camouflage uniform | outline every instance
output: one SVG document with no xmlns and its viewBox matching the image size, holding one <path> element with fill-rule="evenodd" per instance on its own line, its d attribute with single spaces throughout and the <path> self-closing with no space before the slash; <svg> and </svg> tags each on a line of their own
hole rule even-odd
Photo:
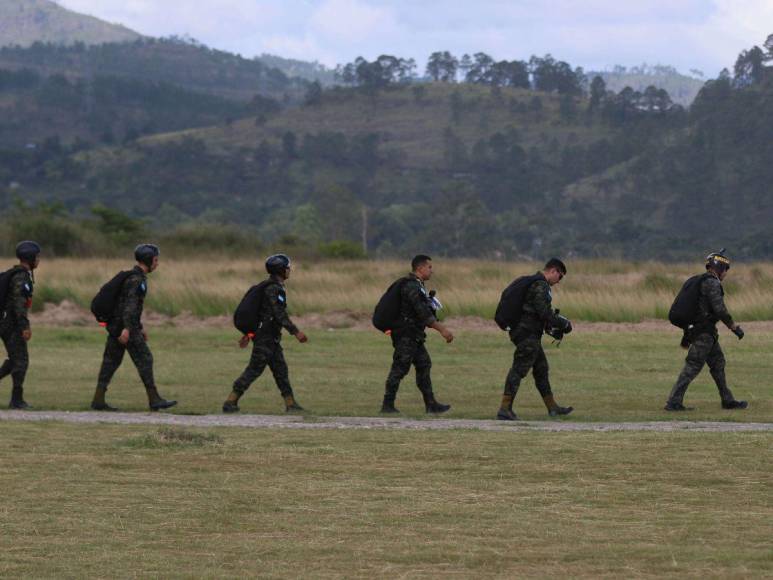
<svg viewBox="0 0 773 580">
<path fill-rule="evenodd" d="M 11 374 L 13 384 L 11 402 L 19 402 L 23 400 L 23 386 L 29 364 L 29 359 L 27 343 L 21 334 L 30 328 L 28 313 L 32 303 L 34 284 L 30 271 L 20 268 L 11 276 L 7 300 L 0 324 L 0 335 L 7 351 L 8 357 L 0 368 L 0 380 Z"/>
<path fill-rule="evenodd" d="M 690 344 L 684 367 L 669 395 L 668 405 L 682 405 L 684 396 L 689 385 L 697 376 L 703 368 L 704 364 L 708 364 L 711 375 L 715 382 L 723 402 L 730 402 L 734 400 L 733 394 L 728 387 L 725 374 L 725 358 L 718 339 L 717 322 L 721 321 L 730 328 L 735 323 L 724 302 L 724 292 L 720 281 L 715 275 L 709 275 L 702 281 L 699 294 L 699 315 L 698 322 L 685 332 L 685 341 Z"/>
<path fill-rule="evenodd" d="M 537 389 L 544 398 L 553 396 L 549 380 L 549 365 L 541 343 L 541 338 L 546 324 L 556 322 L 554 312 L 552 308 L 552 293 L 547 280 L 543 277 L 535 282 L 527 289 L 523 304 L 523 313 L 519 322 L 509 333 L 511 340 L 516 347 L 512 366 L 507 376 L 504 392 L 505 396 L 515 398 L 522 380 L 532 369 Z"/>
<path fill-rule="evenodd" d="M 430 306 L 424 282 L 411 272 L 401 287 L 401 304 L 400 317 L 404 324 L 400 329 L 392 332 L 391 337 L 394 348 L 393 361 L 386 383 L 385 398 L 393 402 L 398 391 L 400 382 L 409 373 L 411 365 L 415 366 L 417 387 L 426 399 L 432 395 L 433 391 L 430 373 L 432 364 L 430 356 L 425 346 L 426 335 L 424 329 L 436 322 L 435 312 Z"/>
<path fill-rule="evenodd" d="M 114 313 L 107 325 L 108 335 L 98 379 L 98 388 L 106 389 L 112 378 L 122 362 L 125 352 L 128 351 L 133 362 L 146 389 L 156 389 L 153 370 L 153 356 L 142 333 L 143 329 L 141 321 L 145 297 L 147 293 L 147 277 L 145 273 L 139 266 L 135 266 L 123 284 Z M 124 329 L 129 329 L 129 341 L 125 346 L 119 342 L 118 338 Z"/>
<path fill-rule="evenodd" d="M 292 335 L 296 335 L 300 331 L 290 319 L 287 313 L 287 302 L 285 288 L 280 278 L 276 276 L 270 276 L 271 282 L 265 288 L 259 316 L 260 326 L 253 340 L 253 348 L 249 364 L 242 374 L 233 384 L 233 389 L 240 397 L 263 372 L 266 366 L 270 368 L 281 395 L 286 398 L 294 395 L 289 380 L 289 372 L 281 344 L 281 332 L 283 327 Z"/>
</svg>

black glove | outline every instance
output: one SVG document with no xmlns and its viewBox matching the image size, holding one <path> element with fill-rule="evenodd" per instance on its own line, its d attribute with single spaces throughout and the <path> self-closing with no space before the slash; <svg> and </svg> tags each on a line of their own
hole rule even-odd
<svg viewBox="0 0 773 580">
<path fill-rule="evenodd" d="M 565 319 L 565 325 L 563 331 L 564 334 L 568 334 L 571 333 L 573 328 L 571 322 L 567 319 Z"/>
<path fill-rule="evenodd" d="M 736 328 L 732 331 L 738 338 L 740 340 L 744 338 L 745 334 L 743 330 L 740 326 L 736 326 Z"/>
</svg>

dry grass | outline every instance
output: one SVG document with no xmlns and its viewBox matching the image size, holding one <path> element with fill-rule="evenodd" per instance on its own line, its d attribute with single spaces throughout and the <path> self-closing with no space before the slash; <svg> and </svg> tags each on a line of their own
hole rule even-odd
<svg viewBox="0 0 773 580">
<path fill-rule="evenodd" d="M 636 264 L 608 261 L 569 262 L 570 274 L 555 290 L 555 304 L 570 317 L 577 320 L 615 322 L 630 322 L 664 317 L 681 283 L 689 276 L 701 270 L 701 265 L 640 263 Z M 163 261 L 159 270 L 151 276 L 149 307 L 160 312 L 173 315 L 187 310 L 202 317 L 230 313 L 249 286 L 265 276 L 260 260 L 214 259 L 209 260 Z M 407 271 L 406 263 L 394 261 L 329 262 L 298 262 L 289 284 L 291 310 L 297 314 L 340 311 L 370 312 L 382 292 L 393 279 Z M 436 275 L 429 285 L 436 288 L 448 314 L 491 317 L 502 289 L 516 276 L 537 271 L 537 264 L 468 260 L 443 260 L 435 260 Z M 103 282 L 119 270 L 131 266 L 128 261 L 100 259 L 56 259 L 44 262 L 38 273 L 38 301 L 59 301 L 69 297 L 85 307 Z M 739 320 L 773 320 L 773 263 L 734 266 L 726 283 L 728 305 Z"/>
<path fill-rule="evenodd" d="M 311 578 L 548 577 L 758 577 L 773 574 L 770 438 L 767 434 L 505 434 L 470 432 L 304 432 L 217 430 L 223 444 L 203 447 L 126 448 L 121 441 L 142 436 L 148 430 L 141 427 L 3 424 L 0 484 L 7 498 L 0 513 L 0 575 L 6 577 L 230 577 Z"/>
</svg>

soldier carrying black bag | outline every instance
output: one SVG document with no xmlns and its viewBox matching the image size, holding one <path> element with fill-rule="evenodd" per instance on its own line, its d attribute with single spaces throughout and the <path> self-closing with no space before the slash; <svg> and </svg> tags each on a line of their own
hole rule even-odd
<svg viewBox="0 0 773 580">
<path fill-rule="evenodd" d="M 685 365 L 672 390 L 664 409 L 668 411 L 687 411 L 693 409 L 684 406 L 683 401 L 688 386 L 697 377 L 704 365 L 708 364 L 711 375 L 717 385 L 723 409 L 747 409 L 748 402 L 736 400 L 727 385 L 725 373 L 725 357 L 720 346 L 716 324 L 721 321 L 741 340 L 744 336 L 744 332 L 739 325 L 735 323 L 724 302 L 724 291 L 721 284 L 730 268 L 730 261 L 723 249 L 718 252 L 712 253 L 706 258 L 706 273 L 694 276 L 686 281 L 676 298 L 669 312 L 669 319 L 674 325 L 684 329 L 682 347 L 688 349 Z"/>
</svg>

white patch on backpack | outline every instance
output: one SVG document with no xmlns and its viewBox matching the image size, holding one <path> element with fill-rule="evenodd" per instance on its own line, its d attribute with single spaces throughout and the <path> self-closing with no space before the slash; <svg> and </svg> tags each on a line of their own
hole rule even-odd
<svg viewBox="0 0 773 580">
<path fill-rule="evenodd" d="M 280 302 L 285 303 L 286 299 L 284 295 L 279 293 L 277 297 Z"/>
<path fill-rule="evenodd" d="M 147 287 L 145 282 L 144 281 L 140 284 L 139 288 L 139 292 L 143 295 L 145 295 L 147 291 Z"/>
</svg>

